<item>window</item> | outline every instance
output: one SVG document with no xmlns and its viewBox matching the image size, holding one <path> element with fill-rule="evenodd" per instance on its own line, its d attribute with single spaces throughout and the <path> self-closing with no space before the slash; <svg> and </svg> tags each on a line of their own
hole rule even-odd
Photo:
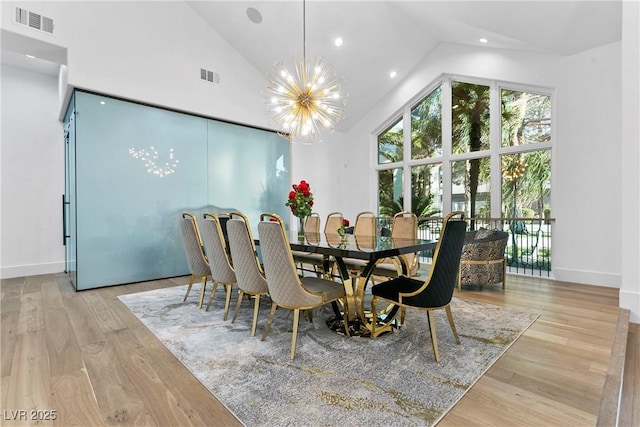
<svg viewBox="0 0 640 427">
<path fill-rule="evenodd" d="M 502 197 L 502 215 L 506 217 L 545 217 L 550 215 L 551 167 L 551 153 L 549 149 L 537 150 L 529 152 L 523 151 L 539 144 L 551 142 L 551 100 L 549 95 L 516 90 L 502 89 L 501 94 L 501 147 L 518 151 L 513 154 L 505 154 L 501 156 Z"/>
<path fill-rule="evenodd" d="M 403 199 L 402 195 L 403 189 L 403 172 L 401 168 L 380 170 L 378 174 L 378 212 L 380 216 L 393 216 L 394 214 L 403 210 Z"/>
<path fill-rule="evenodd" d="M 378 163 L 380 164 L 397 162 L 403 160 L 403 121 L 400 119 L 385 131 L 378 136 Z"/>
<path fill-rule="evenodd" d="M 490 173 L 490 161 L 489 157 L 455 161 L 452 162 L 451 172 L 452 176 L 451 183 L 452 211 L 463 211 L 467 217 L 491 217 L 491 196 Z"/>
<path fill-rule="evenodd" d="M 521 217 L 530 218 L 537 217 L 541 218 L 550 216 L 550 193 L 551 189 L 550 174 L 551 155 L 550 150 L 539 150 L 531 152 L 503 155 L 501 159 L 502 191 L 502 216 L 516 218 Z"/>
<path fill-rule="evenodd" d="M 525 217 L 546 217 L 550 216 L 552 124 L 552 91 L 545 89 L 479 79 L 444 76 L 441 81 L 427 89 L 423 96 L 403 109 L 402 116 L 377 135 L 378 151 L 378 163 L 375 167 L 378 177 L 379 214 L 390 216 L 401 210 L 413 211 L 418 216 L 442 215 L 450 211 L 461 210 L 470 218 Z"/>
<path fill-rule="evenodd" d="M 412 146 L 411 159 L 420 159 L 438 157 L 442 155 L 442 137 L 441 126 L 442 122 L 441 107 L 441 88 L 438 87 L 417 105 L 411 109 L 411 138 Z"/>
<path fill-rule="evenodd" d="M 442 167 L 441 163 L 436 163 L 411 167 L 411 192 L 412 196 L 411 205 L 411 211 L 422 217 L 434 216 L 438 214 L 442 211 Z"/>
<path fill-rule="evenodd" d="M 452 142 L 454 154 L 484 150 L 488 150 L 490 146 L 489 128 L 490 108 L 490 101 L 489 97 L 490 93 L 489 86 L 454 81 L 451 83 L 452 113 Z"/>
<path fill-rule="evenodd" d="M 551 103 L 549 95 L 544 95 L 512 90 L 503 89 L 501 94 L 502 108 L 502 147 L 511 147 L 551 141 Z"/>
</svg>

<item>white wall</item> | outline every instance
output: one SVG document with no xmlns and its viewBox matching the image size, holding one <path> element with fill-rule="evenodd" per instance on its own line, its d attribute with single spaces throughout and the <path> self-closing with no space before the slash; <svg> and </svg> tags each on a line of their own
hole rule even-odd
<svg viewBox="0 0 640 427">
<path fill-rule="evenodd" d="M 620 307 L 630 309 L 631 313 L 630 320 L 635 323 L 640 323 L 640 223 L 639 219 L 640 205 L 640 24 L 640 2 L 628 2 L 623 2 L 622 69 L 622 154 L 621 158 L 622 180 L 622 200 L 621 219 L 623 230 L 623 238 L 621 242 L 622 260 L 622 282 L 619 295 Z"/>
<path fill-rule="evenodd" d="M 622 207 L 620 162 L 621 156 L 621 87 L 620 83 L 621 63 L 620 42 L 560 60 L 558 65 L 557 116 L 557 136 L 554 174 L 559 178 L 553 181 L 553 191 L 558 189 L 552 209 L 552 216 L 557 216 L 554 241 L 567 242 L 559 247 L 554 246 L 555 277 L 560 280 L 608 286 L 619 287 L 621 282 L 621 252 L 622 227 L 618 217 Z"/>
<path fill-rule="evenodd" d="M 264 83 L 264 76 L 252 66 L 198 16 L 185 2 L 157 1 L 119 1 L 37 2 L 19 1 L 20 7 L 35 11 L 53 19 L 55 24 L 55 36 L 33 30 L 12 22 L 13 2 L 2 2 L 2 28 L 13 32 L 67 48 L 68 52 L 68 84 L 76 87 L 212 117 L 267 128 L 261 93 Z M 220 73 L 220 84 L 213 84 L 200 79 L 200 67 Z"/>
<path fill-rule="evenodd" d="M 345 163 L 350 161 L 346 147 L 350 144 L 344 137 L 344 133 L 337 132 L 325 136 L 323 142 L 311 144 L 294 144 L 292 148 L 292 182 L 298 182 L 303 179 L 310 183 L 314 198 L 313 212 L 318 212 L 323 220 L 331 212 L 340 212 L 348 219 L 355 219 L 355 213 L 345 208 L 352 206 L 364 206 L 348 199 L 355 195 L 349 191 L 350 187 L 348 182 L 340 180 L 344 174 Z M 366 193 L 370 188 L 361 186 L 353 190 L 358 193 Z M 368 164 L 361 170 L 363 175 L 368 175 Z"/>
<path fill-rule="evenodd" d="M 62 127 L 57 118 L 58 102 L 57 78 L 9 66 L 1 66 L 1 82 L 2 122 L 0 138 L 1 162 L 0 182 L 1 188 L 0 228 L 1 232 L 0 255 L 0 278 L 64 271 L 64 247 L 62 241 L 62 222 L 61 197 L 64 192 L 64 148 Z"/>
</svg>

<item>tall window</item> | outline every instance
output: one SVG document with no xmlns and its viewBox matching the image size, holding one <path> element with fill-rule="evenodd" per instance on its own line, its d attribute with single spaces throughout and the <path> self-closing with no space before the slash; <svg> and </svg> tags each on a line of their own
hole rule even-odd
<svg viewBox="0 0 640 427">
<path fill-rule="evenodd" d="M 486 85 L 451 81 L 451 112 L 452 154 L 473 153 L 490 149 L 490 87 Z M 451 177 L 452 210 L 463 210 L 469 217 L 490 216 L 491 211 L 490 182 L 490 157 L 481 157 L 474 154 L 474 158 L 463 160 L 451 161 Z"/>
<path fill-rule="evenodd" d="M 435 86 L 430 88 L 418 102 L 404 107 L 401 117 L 397 117 L 377 136 L 378 154 L 378 210 L 381 215 L 392 215 L 401 210 L 411 210 L 419 216 L 439 215 L 455 210 L 463 210 L 468 217 L 545 217 L 550 215 L 552 125 L 551 120 L 551 91 L 547 89 L 534 89 L 493 81 L 445 77 Z M 446 115 L 443 111 L 443 104 L 447 106 Z"/>
<path fill-rule="evenodd" d="M 502 215 L 508 217 L 546 217 L 550 215 L 551 167 L 551 149 L 537 149 L 533 151 L 524 151 L 551 141 L 551 96 L 523 91 L 502 89 L 501 94 L 502 113 L 501 118 L 501 148 L 516 150 L 514 154 L 504 154 L 501 158 L 502 192 Z"/>
</svg>

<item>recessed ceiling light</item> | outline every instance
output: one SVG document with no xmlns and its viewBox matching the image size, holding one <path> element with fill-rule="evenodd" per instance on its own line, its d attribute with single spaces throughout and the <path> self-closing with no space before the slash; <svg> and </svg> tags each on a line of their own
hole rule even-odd
<svg viewBox="0 0 640 427">
<path fill-rule="evenodd" d="M 102 105 L 105 105 L 107 103 L 104 101 L 100 101 L 101 106 Z"/>
<path fill-rule="evenodd" d="M 262 16 L 260 12 L 256 9 L 252 7 L 248 7 L 246 11 L 247 16 L 253 23 L 258 24 L 262 22 Z"/>
<path fill-rule="evenodd" d="M 391 78 L 395 78 L 397 76 L 397 72 L 396 71 L 392 71 L 389 73 L 389 77 Z"/>
<path fill-rule="evenodd" d="M 484 38 L 479 38 L 478 41 L 482 43 L 488 43 L 488 39 L 487 39 L 483 37 Z"/>
<path fill-rule="evenodd" d="M 338 47 L 342 45 L 343 43 L 343 39 L 341 37 L 337 37 L 334 41 L 335 46 L 339 46 Z"/>
<path fill-rule="evenodd" d="M 32 55 L 28 54 L 25 54 L 26 57 L 31 59 L 35 59 L 36 57 Z"/>
</svg>

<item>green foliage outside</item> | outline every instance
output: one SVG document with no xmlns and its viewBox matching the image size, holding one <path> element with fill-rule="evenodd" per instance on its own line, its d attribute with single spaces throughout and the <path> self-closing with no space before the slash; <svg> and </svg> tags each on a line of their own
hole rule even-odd
<svg viewBox="0 0 640 427">
<path fill-rule="evenodd" d="M 500 171 L 492 171 L 501 174 L 501 217 L 550 218 L 551 150 L 537 148 L 535 144 L 549 142 L 551 137 L 551 98 L 547 95 L 500 88 L 501 148 L 522 147 L 525 151 L 500 155 Z M 464 190 L 464 194 L 451 195 L 456 203 L 463 203 L 467 217 L 491 218 L 490 191 L 491 176 L 490 145 L 490 110 L 492 91 L 489 85 L 451 81 L 451 155 L 478 153 L 478 157 L 451 161 L 451 180 L 453 185 Z M 402 165 L 404 133 L 408 128 L 400 119 L 378 137 L 378 163 L 399 163 L 397 168 L 379 172 L 379 215 L 392 216 L 403 209 L 402 185 L 403 167 L 411 167 L 411 210 L 421 218 L 440 214 L 440 206 L 434 204 L 434 197 L 442 198 L 441 191 L 452 191 L 433 187 L 439 183 L 430 182 L 428 172 L 419 168 L 438 167 L 437 163 L 416 166 Z M 410 110 L 411 160 L 438 158 L 442 155 L 442 92 L 439 86 Z M 521 248 L 514 235 L 509 252 L 512 263 L 526 263 L 535 252 L 541 262 L 549 264 L 549 249 L 537 251 L 537 242 L 531 247 Z M 546 233 L 538 230 L 538 238 Z"/>
<path fill-rule="evenodd" d="M 549 206 L 550 188 L 550 150 L 534 150 L 527 152 L 503 155 L 501 164 L 502 184 L 502 217 L 549 217 L 551 211 Z M 454 81 L 451 84 L 451 115 L 452 155 L 490 150 L 490 86 Z M 550 97 L 546 95 L 501 89 L 501 147 L 512 147 L 549 141 L 551 133 L 550 110 Z M 437 88 L 411 109 L 411 160 L 437 157 L 442 155 L 442 133 L 441 88 Z M 491 172 L 489 157 L 479 157 L 472 159 L 452 162 L 452 183 L 465 189 L 464 200 L 466 214 L 470 217 L 491 217 L 490 196 L 479 192 L 483 185 L 488 188 Z M 398 194 L 398 186 L 402 186 L 401 178 L 402 168 L 391 171 L 381 171 L 379 175 L 379 214 L 391 215 L 402 210 L 403 199 Z M 401 118 L 378 137 L 379 163 L 403 162 L 403 127 Z M 411 208 L 417 215 L 426 216 L 440 211 L 432 208 L 433 192 L 440 196 L 439 189 L 432 190 L 429 183 L 412 172 L 412 199 Z"/>
</svg>

